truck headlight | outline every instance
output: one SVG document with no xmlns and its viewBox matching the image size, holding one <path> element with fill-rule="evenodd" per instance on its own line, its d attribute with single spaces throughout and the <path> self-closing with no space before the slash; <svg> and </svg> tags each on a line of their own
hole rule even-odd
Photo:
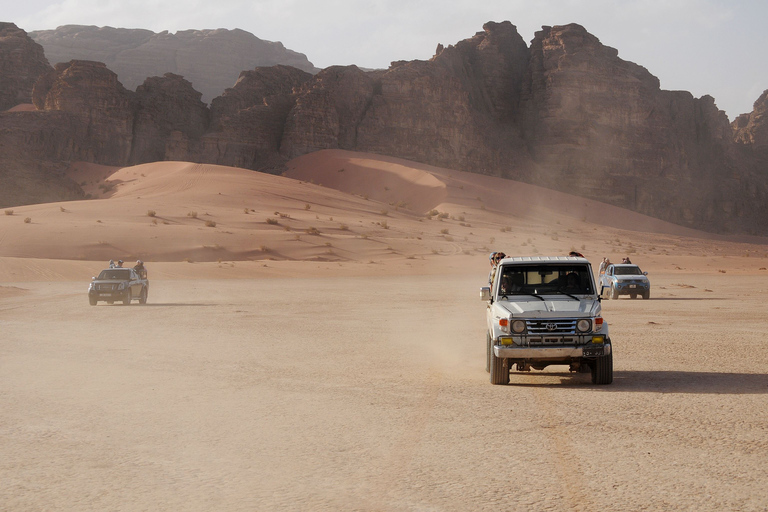
<svg viewBox="0 0 768 512">
<path fill-rule="evenodd" d="M 518 334 L 524 332 L 526 328 L 526 324 L 524 320 L 516 320 L 511 323 L 511 328 L 513 332 Z"/>
<path fill-rule="evenodd" d="M 592 326 L 591 320 L 587 319 L 579 319 L 576 325 L 578 331 L 581 332 L 587 332 L 591 330 L 591 324 Z"/>
</svg>

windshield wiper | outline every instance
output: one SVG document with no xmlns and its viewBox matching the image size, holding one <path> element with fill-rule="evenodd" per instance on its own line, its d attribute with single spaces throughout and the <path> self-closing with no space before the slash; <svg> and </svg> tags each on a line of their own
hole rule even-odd
<svg viewBox="0 0 768 512">
<path fill-rule="evenodd" d="M 545 299 L 539 295 L 535 294 L 527 293 L 511 293 L 509 294 L 503 294 L 499 296 L 499 299 L 509 300 L 508 295 L 517 296 L 523 295 L 527 295 L 535 297 L 543 301 L 547 300 Z"/>
</svg>

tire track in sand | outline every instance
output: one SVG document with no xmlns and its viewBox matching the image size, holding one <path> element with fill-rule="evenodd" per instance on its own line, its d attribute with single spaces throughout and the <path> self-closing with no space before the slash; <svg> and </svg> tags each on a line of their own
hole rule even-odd
<svg viewBox="0 0 768 512">
<path fill-rule="evenodd" d="M 575 433 L 567 429 L 563 417 L 558 411 L 558 406 L 554 402 L 551 390 L 540 388 L 534 388 L 535 401 L 539 403 L 543 415 L 541 429 L 549 441 L 552 462 L 558 475 L 558 479 L 561 483 L 563 497 L 567 505 L 568 510 L 589 510 L 593 509 L 592 499 L 587 491 L 587 485 L 583 478 L 583 469 L 579 463 L 579 455 L 569 440 Z"/>
<path fill-rule="evenodd" d="M 423 391 L 403 427 L 400 436 L 394 444 L 385 468 L 371 493 L 369 505 L 377 510 L 388 507 L 384 506 L 394 500 L 393 496 L 408 480 L 409 467 L 415 458 L 428 426 L 432 412 L 436 408 L 443 376 L 438 369 L 432 367 L 423 385 Z"/>
</svg>

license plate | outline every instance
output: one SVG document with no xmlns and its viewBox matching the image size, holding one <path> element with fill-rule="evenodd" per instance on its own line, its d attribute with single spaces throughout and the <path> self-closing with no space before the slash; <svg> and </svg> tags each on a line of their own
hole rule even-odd
<svg viewBox="0 0 768 512">
<path fill-rule="evenodd" d="M 604 355 L 604 347 L 600 346 L 601 347 L 587 347 L 583 348 L 582 357 L 596 357 Z"/>
<path fill-rule="evenodd" d="M 100 293 L 99 296 L 104 297 L 108 297 L 112 295 L 109 293 Z"/>
<path fill-rule="evenodd" d="M 629 288 L 635 288 L 638 286 L 634 284 L 631 285 L 629 285 Z"/>
</svg>

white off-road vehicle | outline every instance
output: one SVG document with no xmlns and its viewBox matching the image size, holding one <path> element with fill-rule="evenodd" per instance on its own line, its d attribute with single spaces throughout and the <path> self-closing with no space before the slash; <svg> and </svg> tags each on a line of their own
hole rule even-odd
<svg viewBox="0 0 768 512">
<path fill-rule="evenodd" d="M 487 369 L 492 384 L 508 384 L 513 366 L 519 371 L 541 370 L 550 365 L 568 365 L 571 372 L 591 372 L 593 384 L 610 384 L 613 380 L 613 357 L 607 322 L 602 319 L 599 293 L 595 286 L 591 265 L 584 257 L 510 257 L 499 261 L 492 286 L 481 287 L 481 299 L 487 302 Z"/>
</svg>

